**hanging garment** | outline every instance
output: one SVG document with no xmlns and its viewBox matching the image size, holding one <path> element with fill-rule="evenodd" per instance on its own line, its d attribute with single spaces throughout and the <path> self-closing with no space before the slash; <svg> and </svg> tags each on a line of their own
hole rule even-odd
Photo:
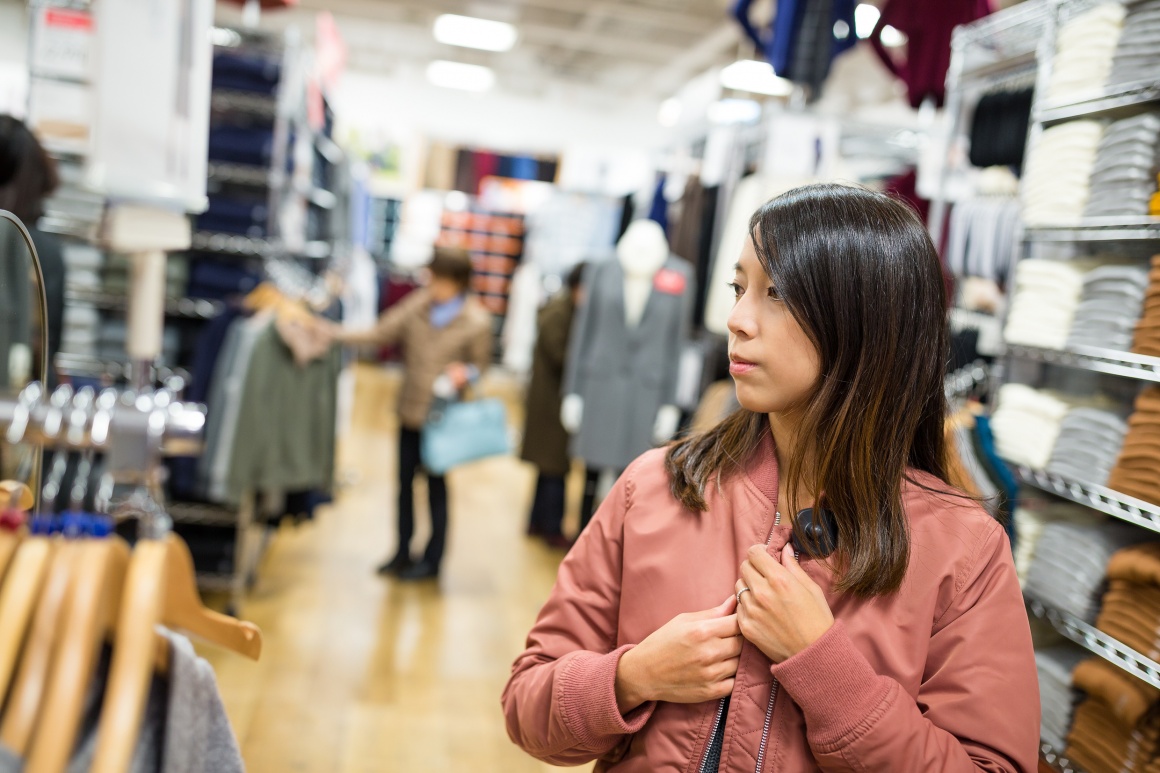
<svg viewBox="0 0 1160 773">
<path fill-rule="evenodd" d="M 660 406 L 675 404 L 681 353 L 688 338 L 695 289 L 689 264 L 672 255 L 654 277 L 653 288 L 639 324 L 630 329 L 626 321 L 624 288 L 625 276 L 619 260 L 614 257 L 590 265 L 583 280 L 585 300 L 575 315 L 564 382 L 564 394 L 578 394 L 584 400 L 583 419 L 574 442 L 574 455 L 585 460 L 589 468 L 622 469 L 653 445 L 653 429 Z"/>
<path fill-rule="evenodd" d="M 701 230 L 703 226 L 704 189 L 698 176 L 690 175 L 687 180 L 680 201 L 680 214 L 669 234 L 670 248 L 673 253 L 695 264 L 700 254 L 701 240 Z"/>
<path fill-rule="evenodd" d="M 542 274 L 538 266 L 531 262 L 524 262 L 516 271 L 512 279 L 507 313 L 504 318 L 502 333 L 503 365 L 514 373 L 525 374 L 532 368 L 537 336 L 537 319 L 543 294 Z"/>
<path fill-rule="evenodd" d="M 665 175 L 658 175 L 658 179 L 652 200 L 648 216 L 648 219 L 652 220 L 660 225 L 667 235 L 668 231 L 668 203 L 664 195 L 666 180 Z"/>
<path fill-rule="evenodd" d="M 765 32 L 758 30 L 749 17 L 754 0 L 738 0 L 731 11 L 745 34 L 778 75 L 811 86 L 813 98 L 817 97 L 834 58 L 856 44 L 854 12 L 855 4 L 852 0 L 778 0 L 771 29 Z"/>
<path fill-rule="evenodd" d="M 537 466 L 542 476 L 565 477 L 571 468 L 571 460 L 568 452 L 569 436 L 561 422 L 562 387 L 575 309 L 570 291 L 566 288 L 550 300 L 539 312 L 536 326 L 538 330 L 532 362 L 532 374 L 527 388 L 524 437 L 521 459 Z"/>
<path fill-rule="evenodd" d="M 883 63 L 889 70 L 906 83 L 910 104 L 917 109 L 929 95 L 939 107 L 944 102 L 946 74 L 950 64 L 952 32 L 956 26 L 969 23 L 989 15 L 992 11 L 990 0 L 945 0 L 935 3 L 918 0 L 888 0 L 870 37 L 871 42 Z M 880 39 L 885 26 L 892 26 L 907 36 L 907 57 L 904 65 L 898 65 Z"/>
<path fill-rule="evenodd" d="M 983 95 L 976 104 L 971 123 L 969 159 L 972 165 L 982 168 L 993 166 L 1012 166 L 1018 173 L 1023 163 L 1033 98 L 1033 89 L 1030 87 L 1016 90 L 1001 90 Z"/>
<path fill-rule="evenodd" d="M 140 730 L 128 773 L 243 773 L 244 769 L 237 742 L 224 710 L 212 666 L 197 655 L 188 639 L 164 629 L 159 629 L 169 644 L 169 669 L 166 676 L 155 675 L 150 685 Z M 86 773 L 91 769 L 96 750 L 100 711 L 111 662 L 111 652 L 106 649 L 102 654 L 86 700 L 82 722 L 74 751 L 67 768 L 68 773 Z M 24 767 L 24 762 L 0 745 L 0 773 L 19 773 Z"/>
</svg>

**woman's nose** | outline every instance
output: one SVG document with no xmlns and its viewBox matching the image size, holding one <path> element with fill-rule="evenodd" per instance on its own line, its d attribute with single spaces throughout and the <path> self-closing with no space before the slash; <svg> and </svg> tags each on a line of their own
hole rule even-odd
<svg viewBox="0 0 1160 773">
<path fill-rule="evenodd" d="M 740 337 L 751 338 L 756 335 L 756 324 L 751 308 L 743 295 L 735 304 L 728 317 L 727 326 L 730 332 Z"/>
</svg>

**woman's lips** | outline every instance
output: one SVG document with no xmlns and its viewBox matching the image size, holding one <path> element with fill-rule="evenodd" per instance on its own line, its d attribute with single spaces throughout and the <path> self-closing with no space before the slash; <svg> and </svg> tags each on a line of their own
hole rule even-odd
<svg viewBox="0 0 1160 773">
<path fill-rule="evenodd" d="M 736 376 L 743 375 L 757 368 L 757 364 L 739 359 L 731 359 L 729 370 L 732 376 Z"/>
</svg>

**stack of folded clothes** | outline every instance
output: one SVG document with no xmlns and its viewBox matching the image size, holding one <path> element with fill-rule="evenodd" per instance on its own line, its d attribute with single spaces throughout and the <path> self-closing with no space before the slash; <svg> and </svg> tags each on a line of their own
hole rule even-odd
<svg viewBox="0 0 1160 773">
<path fill-rule="evenodd" d="M 1148 275 L 1150 283 L 1145 294 L 1141 318 L 1136 325 L 1132 351 L 1141 354 L 1152 356 L 1160 356 L 1160 254 L 1151 259 L 1151 270 Z"/>
<path fill-rule="evenodd" d="M 1112 63 L 1111 73 L 1108 79 L 1109 89 L 1122 85 L 1155 80 L 1157 61 L 1160 57 L 1160 0 L 1147 0 L 1130 4 Z"/>
<path fill-rule="evenodd" d="M 1089 184 L 1090 192 L 1084 212 L 1084 217 L 1138 217 L 1148 214 L 1151 198 L 1157 191 L 1158 152 L 1160 148 L 1160 113 L 1146 113 L 1114 122 L 1106 129 L 1099 144 Z"/>
<path fill-rule="evenodd" d="M 1147 269 L 1138 265 L 1103 265 L 1085 274 L 1080 298 L 1067 340 L 1067 347 L 1083 345 L 1129 352 L 1149 282 Z"/>
<path fill-rule="evenodd" d="M 1160 542 L 1151 542 L 1125 548 L 1114 554 L 1107 567 L 1108 587 L 1097 622 L 1098 628 L 1119 641 L 1153 660 L 1160 660 Z"/>
<path fill-rule="evenodd" d="M 1087 274 L 1100 267 L 1101 263 L 1091 260 L 1060 261 L 1029 258 L 1018 262 L 1015 272 L 1015 289 L 1004 332 L 1007 343 L 1053 349 L 1063 349 L 1067 343 L 1069 334 L 1083 294 Z"/>
<path fill-rule="evenodd" d="M 1057 38 L 1057 49 L 1052 60 L 1052 70 L 1046 98 L 1052 102 L 1073 101 L 1097 95 L 1103 90 L 1113 68 L 1113 61 L 1125 22 L 1126 10 L 1120 2 L 1105 2 L 1068 20 L 1060 29 Z"/>
<path fill-rule="evenodd" d="M 1071 402 L 1059 396 L 1016 383 L 1007 383 L 999 389 L 996 409 L 991 420 L 997 450 L 1000 457 L 1012 463 L 1027 466 L 1037 470 L 1043 470 L 1049 462 L 1064 419 L 1074 406 Z"/>
<path fill-rule="evenodd" d="M 1056 521 L 1045 525 L 1037 544 L 1025 587 L 1027 595 L 1056 610 L 1070 614 L 1088 622 L 1094 622 L 1099 605 L 1108 564 L 1112 555 L 1123 548 L 1143 542 L 1149 537 L 1149 533 L 1133 524 L 1109 521 L 1084 524 Z"/>
<path fill-rule="evenodd" d="M 1046 471 L 1077 481 L 1105 485 L 1109 475 L 1121 451 L 1128 428 L 1127 422 L 1120 416 L 1109 411 L 1085 407 L 1075 407 L 1063 418 Z"/>
<path fill-rule="evenodd" d="M 1087 525 L 1102 523 L 1102 517 L 1096 515 L 1090 508 L 1060 500 L 1027 496 L 1021 496 L 1019 505 L 1013 516 L 1016 533 L 1014 549 L 1014 559 L 1021 587 L 1025 587 L 1029 571 L 1034 559 L 1036 548 L 1046 525 L 1053 522 L 1061 521 Z"/>
<path fill-rule="evenodd" d="M 1136 400 L 1134 413 L 1129 417 L 1128 428 L 1123 447 L 1115 465 L 1108 478 L 1107 487 L 1153 504 L 1160 504 L 1160 387 L 1153 386 L 1142 391 Z"/>
<path fill-rule="evenodd" d="M 1085 697 L 1076 708 L 1072 729 L 1068 737 L 1067 756 L 1088 773 L 1118 773 L 1122 771 L 1154 771 L 1160 749 L 1160 715 L 1157 711 L 1160 691 L 1132 675 L 1100 658 L 1092 658 L 1077 664 L 1072 679 L 1073 686 L 1085 693 Z"/>
<path fill-rule="evenodd" d="M 1069 642 L 1038 649 L 1035 654 L 1041 698 L 1041 738 L 1056 750 L 1061 751 L 1065 748 L 1067 735 L 1071 726 L 1076 697 L 1072 687 L 1072 674 L 1078 664 L 1090 656 L 1087 651 Z"/>
<path fill-rule="evenodd" d="M 1031 149 L 1022 184 L 1023 219 L 1026 226 L 1060 225 L 1075 224 L 1081 220 L 1089 197 L 1091 175 L 1104 129 L 1103 122 L 1091 120 L 1076 120 L 1059 124 L 1044 130 Z"/>
</svg>

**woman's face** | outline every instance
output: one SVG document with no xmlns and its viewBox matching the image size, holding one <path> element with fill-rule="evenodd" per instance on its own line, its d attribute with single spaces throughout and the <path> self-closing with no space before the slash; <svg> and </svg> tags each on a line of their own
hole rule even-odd
<svg viewBox="0 0 1160 773">
<path fill-rule="evenodd" d="M 732 281 L 737 299 L 728 320 L 729 336 L 730 371 L 735 381 L 738 400 L 744 409 L 761 413 L 779 413 L 800 404 L 811 394 L 820 375 L 820 362 L 817 350 L 803 329 L 777 295 L 776 290 L 758 259 L 752 239 L 747 239 Z"/>
</svg>

